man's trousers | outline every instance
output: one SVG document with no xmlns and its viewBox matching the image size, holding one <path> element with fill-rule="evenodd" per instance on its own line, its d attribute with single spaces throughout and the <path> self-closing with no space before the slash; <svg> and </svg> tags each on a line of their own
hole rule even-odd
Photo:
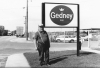
<svg viewBox="0 0 100 68">
<path fill-rule="evenodd" d="M 39 57 L 40 63 L 46 62 L 44 63 L 47 64 L 49 63 L 49 48 L 45 49 L 42 48 L 38 50 L 39 54 Z"/>
</svg>

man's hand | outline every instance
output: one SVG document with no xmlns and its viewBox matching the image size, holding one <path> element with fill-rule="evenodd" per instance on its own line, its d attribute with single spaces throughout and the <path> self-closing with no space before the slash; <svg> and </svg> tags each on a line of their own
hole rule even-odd
<svg viewBox="0 0 100 68">
<path fill-rule="evenodd" d="M 37 50 L 36 44 L 34 49 Z"/>
<path fill-rule="evenodd" d="M 34 42 L 35 50 L 37 50 L 37 41 L 35 39 Z"/>
</svg>

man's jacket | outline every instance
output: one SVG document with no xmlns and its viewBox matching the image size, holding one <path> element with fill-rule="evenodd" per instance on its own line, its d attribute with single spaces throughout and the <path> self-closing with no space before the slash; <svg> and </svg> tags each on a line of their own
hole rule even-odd
<svg viewBox="0 0 100 68">
<path fill-rule="evenodd" d="M 46 31 L 40 31 L 40 34 L 39 34 L 39 32 L 37 32 L 35 33 L 35 38 L 37 42 L 37 44 L 36 44 L 38 49 L 44 48 L 44 49 L 48 49 L 50 47 L 50 41 L 49 41 L 49 38 L 47 32 Z M 41 36 L 40 35 L 41 34 Z M 41 37 L 43 37 L 41 38 Z"/>
</svg>

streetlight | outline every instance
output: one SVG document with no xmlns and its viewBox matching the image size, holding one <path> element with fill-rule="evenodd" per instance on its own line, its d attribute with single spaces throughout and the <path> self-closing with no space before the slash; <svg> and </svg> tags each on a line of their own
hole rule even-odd
<svg viewBox="0 0 100 68">
<path fill-rule="evenodd" d="M 25 23 L 25 32 L 26 40 L 28 40 L 28 0 L 27 0 L 26 4 L 27 2 L 26 6 L 26 10 Z M 32 3 L 32 0 L 31 1 Z M 24 6 L 24 8 L 25 8 L 25 7 Z"/>
<path fill-rule="evenodd" d="M 22 16 L 25 17 L 25 23 L 24 21 L 25 27 L 25 38 L 26 36 L 26 16 Z"/>
</svg>

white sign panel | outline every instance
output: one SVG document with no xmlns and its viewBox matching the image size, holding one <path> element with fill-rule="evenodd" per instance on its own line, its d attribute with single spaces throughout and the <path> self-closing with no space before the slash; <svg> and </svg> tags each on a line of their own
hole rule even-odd
<svg viewBox="0 0 100 68">
<path fill-rule="evenodd" d="M 78 6 L 77 5 L 65 4 L 45 4 L 45 26 L 48 27 L 48 26 L 55 27 L 61 27 L 59 26 L 64 27 L 77 27 L 78 25 Z"/>
</svg>

